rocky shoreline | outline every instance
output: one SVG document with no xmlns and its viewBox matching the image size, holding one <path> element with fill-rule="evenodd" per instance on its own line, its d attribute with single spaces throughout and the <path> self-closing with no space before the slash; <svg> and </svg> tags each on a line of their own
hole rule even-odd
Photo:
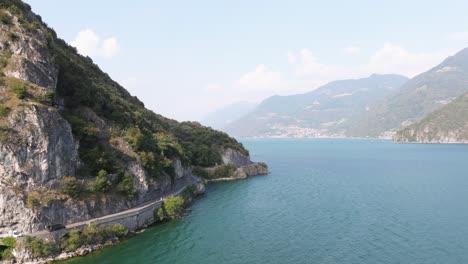
<svg viewBox="0 0 468 264">
<path fill-rule="evenodd" d="M 42 258 L 35 258 L 23 252 L 16 251 L 14 255 L 22 256 L 15 260 L 7 261 L 0 261 L 0 263 L 10 264 L 11 263 L 40 264 L 52 263 L 69 259 L 88 255 L 99 251 L 108 246 L 111 246 L 116 244 L 123 240 L 133 237 L 143 232 L 148 228 L 159 223 L 157 221 L 152 224 L 130 232 L 124 237 L 120 239 L 116 237 L 99 244 L 83 246 L 73 251 L 67 252 L 62 252 L 53 256 Z M 265 175 L 269 173 L 268 169 L 264 163 L 254 163 L 237 168 L 233 176 L 207 180 L 206 182 L 232 181 L 246 179 L 246 178 L 261 175 Z M 188 208 L 195 198 L 204 194 L 204 188 L 202 192 L 198 191 L 193 192 L 188 198 L 186 202 L 184 212 Z M 183 213 L 178 217 L 183 217 Z"/>
<path fill-rule="evenodd" d="M 134 231 L 130 231 L 125 237 L 119 238 L 115 237 L 104 242 L 92 245 L 83 246 L 73 251 L 66 252 L 62 252 L 58 254 L 52 256 L 41 258 L 35 258 L 28 254 L 24 252 L 20 252 L 15 249 L 15 255 L 21 256 L 13 260 L 7 261 L 0 261 L 0 263 L 5 264 L 21 263 L 28 264 L 42 264 L 53 263 L 58 261 L 62 261 L 73 258 L 85 256 L 99 251 L 108 246 L 111 246 L 116 244 L 123 240 L 131 238 L 143 232 L 148 228 L 157 224 L 161 222 L 156 221 L 150 225 L 140 228 Z M 202 192 L 195 191 L 187 200 L 184 210 L 192 203 L 195 198 L 204 194 L 204 188 Z M 179 217 L 183 217 L 183 214 L 179 216 Z"/>
</svg>

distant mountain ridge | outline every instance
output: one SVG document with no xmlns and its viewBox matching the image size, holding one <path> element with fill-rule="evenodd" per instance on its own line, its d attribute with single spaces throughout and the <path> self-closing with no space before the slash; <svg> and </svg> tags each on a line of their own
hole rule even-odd
<svg viewBox="0 0 468 264">
<path fill-rule="evenodd" d="M 366 78 L 351 80 L 334 81 L 308 93 L 288 96 L 273 96 L 265 100 L 251 112 L 226 127 L 225 131 L 235 136 L 242 137 L 303 137 L 344 136 L 352 122 L 370 110 L 371 105 L 382 99 L 397 89 L 409 79 L 399 75 L 381 75 L 375 74 Z"/>
<path fill-rule="evenodd" d="M 371 110 L 350 128 L 346 136 L 357 137 L 380 137 L 392 134 L 390 133 L 421 119 L 428 114 L 444 106 L 457 97 L 468 92 L 468 48 L 446 59 L 439 65 L 415 77 L 409 81 L 393 94 L 373 106 Z"/>
</svg>

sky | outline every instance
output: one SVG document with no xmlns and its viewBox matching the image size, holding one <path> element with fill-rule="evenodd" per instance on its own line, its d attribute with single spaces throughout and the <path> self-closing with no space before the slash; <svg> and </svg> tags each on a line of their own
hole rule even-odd
<svg viewBox="0 0 468 264">
<path fill-rule="evenodd" d="M 468 1 L 418 1 L 380 1 L 370 0 L 336 1 L 290 0 L 286 1 L 230 0 L 165 1 L 153 0 L 122 1 L 118 0 L 85 0 L 75 1 L 53 0 L 26 0 L 48 25 L 55 29 L 59 36 L 78 49 L 81 54 L 89 56 L 109 75 L 145 103 L 148 108 L 165 116 L 179 120 L 201 120 L 209 112 L 240 101 L 258 102 L 272 95 L 286 95 L 310 91 L 333 80 L 367 77 L 373 73 L 392 73 L 412 77 L 433 67 L 447 57 L 468 46 Z"/>
</svg>

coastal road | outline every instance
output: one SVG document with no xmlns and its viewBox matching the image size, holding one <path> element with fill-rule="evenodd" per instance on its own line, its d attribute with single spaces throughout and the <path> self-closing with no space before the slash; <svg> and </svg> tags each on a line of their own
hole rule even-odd
<svg viewBox="0 0 468 264">
<path fill-rule="evenodd" d="M 23 234 L 26 236 L 36 237 L 43 238 L 50 237 L 51 234 L 58 232 L 66 234 L 72 229 L 78 229 L 83 227 L 89 224 L 105 224 L 106 222 L 110 222 L 116 219 L 116 218 L 134 214 L 140 212 L 144 211 L 148 208 L 156 205 L 162 203 L 165 199 L 169 197 L 176 196 L 182 193 L 185 189 L 187 187 L 198 182 L 198 179 L 193 178 L 191 181 L 173 192 L 162 197 L 155 201 L 151 201 L 130 209 L 116 213 L 104 216 L 70 224 L 67 225 L 65 229 L 49 232 L 48 230 L 44 230 L 31 233 Z"/>
</svg>

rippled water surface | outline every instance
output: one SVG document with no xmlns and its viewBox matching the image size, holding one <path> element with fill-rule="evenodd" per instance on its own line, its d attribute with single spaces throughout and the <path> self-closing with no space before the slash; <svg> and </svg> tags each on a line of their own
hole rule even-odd
<svg viewBox="0 0 468 264">
<path fill-rule="evenodd" d="M 384 141 L 319 139 L 321 140 L 249 140 L 243 142 L 250 150 L 253 159 L 268 162 L 272 174 L 241 181 L 212 184 L 208 186 L 206 195 L 194 203 L 189 214 L 185 218 L 151 228 L 142 234 L 87 257 L 72 260 L 65 263 L 141 263 L 186 264 L 307 263 L 468 263 L 468 146 L 458 145 L 427 145 L 397 144 Z"/>
</svg>

